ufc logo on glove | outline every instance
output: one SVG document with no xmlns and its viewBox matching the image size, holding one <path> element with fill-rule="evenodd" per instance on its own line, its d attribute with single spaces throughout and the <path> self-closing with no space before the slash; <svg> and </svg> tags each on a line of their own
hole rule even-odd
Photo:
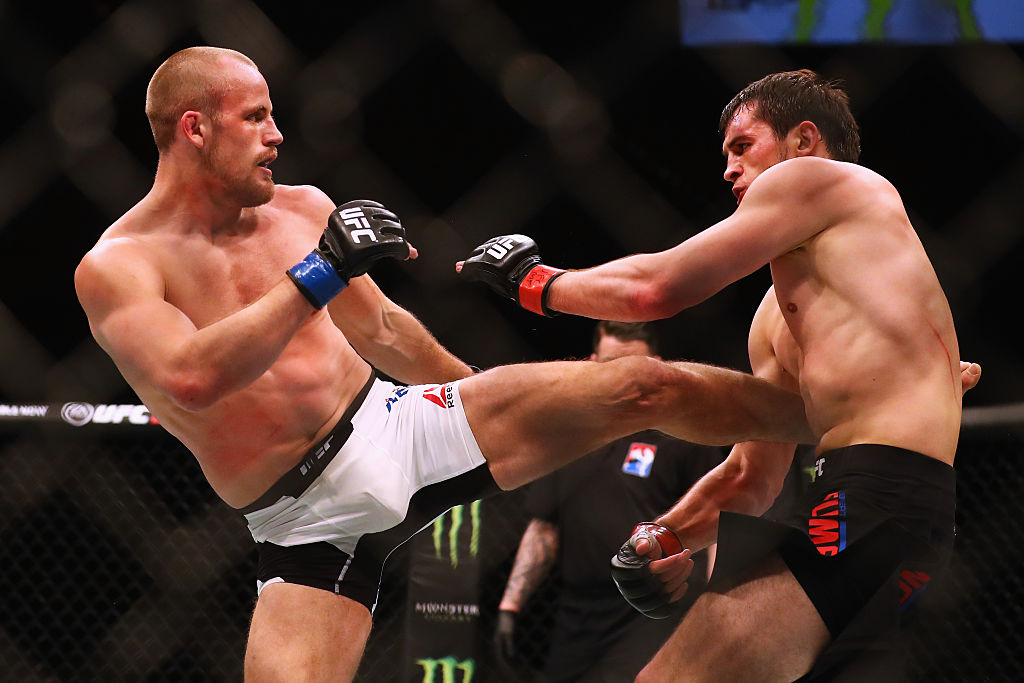
<svg viewBox="0 0 1024 683">
<path fill-rule="evenodd" d="M 347 286 L 350 278 L 365 274 L 373 263 L 383 258 L 407 259 L 411 252 L 405 237 L 405 231 L 396 215 L 378 203 L 370 200 L 354 200 L 337 207 L 331 214 L 317 246 L 305 259 L 288 270 L 289 277 L 314 308 L 320 309 Z M 364 244 L 361 237 L 369 237 Z"/>
<path fill-rule="evenodd" d="M 353 230 L 350 231 L 350 237 L 353 243 L 360 243 L 360 236 L 367 236 L 371 241 L 378 242 L 375 232 L 369 227 L 369 223 L 360 207 L 355 207 L 339 211 L 345 225 L 352 226 Z"/>
<path fill-rule="evenodd" d="M 496 242 L 487 249 L 488 254 L 499 260 L 504 258 L 509 252 L 512 249 L 517 245 L 513 238 L 509 237 L 501 241 Z"/>
<path fill-rule="evenodd" d="M 542 264 L 537 246 L 532 239 L 524 235 L 515 234 L 495 237 L 478 246 L 463 263 L 460 272 L 465 279 L 483 281 L 499 293 L 518 303 L 524 308 L 540 315 L 551 316 L 557 313 L 548 307 L 546 301 L 548 288 L 553 281 L 565 271 Z"/>
</svg>

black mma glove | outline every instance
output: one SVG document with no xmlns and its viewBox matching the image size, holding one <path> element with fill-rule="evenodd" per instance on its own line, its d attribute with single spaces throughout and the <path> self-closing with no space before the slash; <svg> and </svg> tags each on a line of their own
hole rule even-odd
<svg viewBox="0 0 1024 683">
<path fill-rule="evenodd" d="M 664 592 L 664 584 L 648 569 L 651 559 L 636 552 L 635 545 L 638 540 L 645 538 L 662 549 L 662 557 L 680 553 L 682 549 L 681 543 L 676 535 L 670 530 L 658 524 L 648 522 L 639 524 L 634 528 L 630 537 L 611 560 L 611 571 L 612 577 L 619 591 L 630 605 L 649 618 L 660 619 L 670 616 L 674 611 L 670 604 L 670 595 Z"/>
<path fill-rule="evenodd" d="M 548 289 L 553 281 L 566 271 L 542 265 L 537 244 L 527 236 L 515 234 L 495 237 L 477 247 L 465 261 L 460 274 L 469 280 L 485 282 L 500 294 L 509 298 L 524 308 L 540 315 L 551 316 L 557 314 L 546 306 Z"/>
<path fill-rule="evenodd" d="M 288 275 L 315 308 L 320 309 L 343 289 L 351 278 L 366 273 L 373 263 L 384 258 L 406 259 L 409 255 L 409 246 L 405 239 L 405 232 L 397 216 L 376 202 L 368 200 L 354 200 L 337 207 L 332 213 L 317 247 L 300 263 L 289 269 Z"/>
<path fill-rule="evenodd" d="M 511 668 L 516 658 L 515 637 L 515 632 L 517 613 L 509 610 L 499 610 L 494 635 L 495 654 L 499 663 Z"/>
</svg>

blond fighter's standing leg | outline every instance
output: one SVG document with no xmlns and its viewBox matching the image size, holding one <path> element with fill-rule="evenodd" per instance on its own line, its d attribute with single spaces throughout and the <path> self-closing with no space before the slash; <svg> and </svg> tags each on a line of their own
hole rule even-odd
<svg viewBox="0 0 1024 683">
<path fill-rule="evenodd" d="M 276 583 L 264 587 L 253 614 L 245 657 L 245 682 L 250 683 L 304 682 L 315 683 L 336 683 L 353 680 L 371 628 L 371 616 L 366 607 L 354 601 L 327 591 L 296 584 Z"/>
<path fill-rule="evenodd" d="M 810 600 L 781 559 L 774 555 L 747 580 L 725 593 L 704 593 L 693 606 L 677 629 L 636 678 L 637 683 L 663 683 L 674 681 L 729 683 L 734 682 L 757 681 L 765 683 L 793 681 L 808 672 L 830 639 L 827 628 Z"/>
</svg>

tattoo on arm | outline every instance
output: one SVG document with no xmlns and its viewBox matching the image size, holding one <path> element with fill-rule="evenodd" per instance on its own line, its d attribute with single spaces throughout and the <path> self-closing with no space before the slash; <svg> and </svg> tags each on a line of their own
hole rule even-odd
<svg viewBox="0 0 1024 683">
<path fill-rule="evenodd" d="M 521 540 L 499 609 L 521 610 L 536 589 L 548 574 L 555 561 L 558 545 L 558 529 L 555 525 L 535 518 L 531 520 Z"/>
</svg>

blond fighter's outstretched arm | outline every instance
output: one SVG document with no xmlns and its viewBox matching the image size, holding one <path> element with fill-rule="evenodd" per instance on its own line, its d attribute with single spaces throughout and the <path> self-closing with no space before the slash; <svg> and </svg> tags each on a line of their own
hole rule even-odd
<svg viewBox="0 0 1024 683">
<path fill-rule="evenodd" d="M 473 370 L 444 347 L 415 316 L 389 299 L 367 275 L 350 280 L 349 287 L 329 304 L 328 310 L 334 322 L 342 331 L 359 354 L 376 368 L 399 381 L 411 384 L 438 383 L 459 379 L 473 374 Z"/>
<path fill-rule="evenodd" d="M 469 376 L 473 371 L 444 348 L 413 315 L 388 299 L 366 273 L 375 261 L 387 258 L 401 260 L 417 258 L 417 250 L 406 241 L 405 231 L 398 217 L 378 202 L 367 200 L 356 200 L 334 207 L 332 200 L 320 190 L 310 187 L 310 214 L 329 216 L 317 248 L 301 263 L 289 271 L 295 283 L 315 308 L 326 308 L 334 324 L 342 331 L 357 353 L 379 370 L 400 381 L 410 383 L 442 382 Z"/>
<path fill-rule="evenodd" d="M 359 354 L 372 365 L 391 377 L 406 383 L 444 382 L 469 376 L 472 370 L 443 347 L 413 315 L 390 300 L 365 273 L 378 259 L 391 258 L 400 260 L 417 258 L 418 252 L 405 238 L 405 231 L 396 215 L 376 201 L 354 200 L 337 207 L 327 195 L 315 187 L 306 186 L 308 192 L 303 209 L 316 221 L 327 215 L 326 226 L 318 246 L 302 263 L 291 269 L 292 279 L 315 308 L 326 308 L 332 320 Z"/>
</svg>

